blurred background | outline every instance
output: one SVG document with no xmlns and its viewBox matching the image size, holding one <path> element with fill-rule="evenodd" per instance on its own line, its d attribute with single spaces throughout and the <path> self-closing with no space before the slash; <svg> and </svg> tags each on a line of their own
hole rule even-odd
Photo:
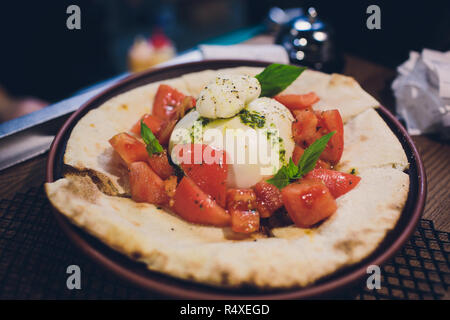
<svg viewBox="0 0 450 320">
<path fill-rule="evenodd" d="M 234 44 L 254 35 L 264 33 L 276 36 L 281 27 L 275 25 L 269 16 L 269 10 L 274 7 L 283 9 L 315 6 L 320 19 L 326 24 L 326 32 L 332 31 L 334 36 L 332 53 L 353 55 L 393 69 L 408 58 L 409 50 L 420 50 L 425 47 L 445 51 L 450 49 L 450 1 L 423 1 L 420 5 L 402 1 L 365 1 L 237 0 L 98 0 L 72 1 L 17 1 L 2 1 L 0 8 L 0 110 L 12 105 L 16 111 L 26 112 L 63 99 L 90 85 L 127 71 L 133 65 L 130 61 L 130 51 L 134 44 L 138 55 L 145 55 L 146 46 L 138 47 L 139 39 L 152 43 L 155 48 L 164 47 L 159 59 L 163 60 L 172 56 L 176 52 L 181 53 L 203 43 Z M 382 30 L 368 30 L 366 26 L 366 8 L 373 3 L 381 7 Z M 81 9 L 81 30 L 67 30 L 66 25 L 66 7 L 76 3 Z M 342 65 L 336 60 L 330 71 L 342 71 Z M 3 112 L 2 120 L 19 115 Z"/>
</svg>

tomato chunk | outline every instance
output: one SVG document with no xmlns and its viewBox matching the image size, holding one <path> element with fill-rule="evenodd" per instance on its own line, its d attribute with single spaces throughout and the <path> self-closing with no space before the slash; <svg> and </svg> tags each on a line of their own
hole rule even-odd
<svg viewBox="0 0 450 320">
<path fill-rule="evenodd" d="M 335 130 L 336 133 L 332 136 L 325 149 L 322 153 L 320 157 L 323 160 L 329 162 L 333 165 L 337 164 L 342 156 L 344 145 L 344 129 L 342 119 L 338 110 L 330 110 L 319 112 L 314 112 L 310 109 L 305 109 L 301 110 L 294 110 L 294 115 L 296 120 L 292 125 L 292 131 L 294 140 L 300 147 L 305 148 L 324 135 Z M 301 150 L 297 150 L 298 153 Z"/>
<path fill-rule="evenodd" d="M 255 209 L 256 205 L 256 196 L 255 192 L 251 189 L 236 189 L 228 189 L 227 194 L 227 209 L 232 210 L 230 209 L 245 210 L 250 210 Z"/>
<path fill-rule="evenodd" d="M 312 105 L 320 100 L 318 96 L 313 92 L 310 92 L 306 94 L 290 94 L 278 95 L 273 98 L 291 110 L 304 109 L 312 106 Z"/>
<path fill-rule="evenodd" d="M 230 210 L 231 220 L 231 227 L 234 232 L 243 233 L 251 233 L 255 232 L 259 230 L 260 222 L 260 218 L 258 212 L 254 210 L 240 210 L 234 209 Z"/>
<path fill-rule="evenodd" d="M 125 162 L 128 166 L 132 163 L 138 161 L 146 161 L 149 157 L 144 144 L 132 136 L 127 133 L 119 133 L 110 139 L 109 142 L 114 149 L 120 156 Z"/>
<path fill-rule="evenodd" d="M 157 154 L 152 154 L 152 156 L 149 156 L 147 161 L 152 169 L 156 172 L 161 179 L 166 179 L 172 175 L 174 175 L 174 170 L 173 168 L 170 164 L 168 158 L 167 153 L 164 149 L 164 152 Z"/>
<path fill-rule="evenodd" d="M 283 206 L 282 198 L 280 190 L 278 188 L 264 180 L 263 180 L 254 185 L 253 189 L 256 195 L 257 201 L 257 209 L 259 213 L 262 218 L 267 218 L 271 216 L 274 212 Z"/>
<path fill-rule="evenodd" d="M 161 145 L 167 146 L 172 132 L 177 122 L 177 119 L 171 120 L 162 120 L 155 116 L 150 114 L 145 114 L 139 121 L 135 123 L 131 130 L 131 132 L 140 137 L 141 124 L 141 120 L 147 125 L 158 140 Z"/>
<path fill-rule="evenodd" d="M 215 149 L 207 145 L 200 145 L 192 144 L 181 146 L 180 155 L 180 165 L 186 175 L 192 179 L 201 189 L 212 197 L 220 206 L 225 207 L 226 205 L 226 181 L 228 174 L 228 166 L 226 162 L 226 155 L 225 151 Z"/>
<path fill-rule="evenodd" d="M 359 182 L 362 179 L 358 176 L 333 170 L 321 169 L 314 169 L 306 175 L 306 178 L 316 178 L 322 180 L 328 188 L 333 197 L 337 198 L 353 189 Z"/>
<path fill-rule="evenodd" d="M 190 222 L 218 226 L 220 227 L 229 225 L 231 220 L 230 215 L 210 197 L 197 186 L 193 180 L 188 177 L 183 177 L 175 192 L 174 199 L 174 203 L 173 207 L 176 213 L 184 219 Z"/>
<path fill-rule="evenodd" d="M 183 100 L 179 106 L 177 107 L 177 111 L 176 115 L 177 119 L 181 119 L 186 113 L 188 111 L 196 105 L 196 101 L 194 97 L 190 96 L 185 96 Z"/>
<path fill-rule="evenodd" d="M 168 85 L 162 83 L 158 88 L 154 101 L 152 114 L 158 118 L 162 120 L 177 120 L 182 117 L 187 110 L 195 105 L 195 99 L 192 97 L 187 97 L 182 93 Z"/>
<path fill-rule="evenodd" d="M 296 145 L 293 152 L 292 159 L 297 166 L 300 159 L 304 152 L 304 149 L 301 147 L 297 145 Z M 331 165 L 327 162 L 320 159 L 317 160 L 315 168 L 319 168 L 330 169 L 331 167 Z"/>
<path fill-rule="evenodd" d="M 175 128 L 177 121 L 178 120 L 166 120 L 162 123 L 160 131 L 155 135 L 159 142 L 162 146 L 167 146 L 174 128 Z"/>
<path fill-rule="evenodd" d="M 129 167 L 130 171 L 129 176 L 132 199 L 137 202 L 145 202 L 160 205 L 168 204 L 168 198 L 163 180 L 150 168 L 146 162 L 134 162 Z"/>
<path fill-rule="evenodd" d="M 168 119 L 172 119 L 176 111 L 176 107 L 181 104 L 185 96 L 184 94 L 175 89 L 170 86 L 165 84 L 161 84 L 158 88 L 154 101 L 152 114 L 160 119 L 164 120 Z"/>
<path fill-rule="evenodd" d="M 312 178 L 313 179 L 305 179 L 300 180 L 298 183 L 293 183 L 283 188 L 281 192 L 284 205 L 290 217 L 297 226 L 303 228 L 308 228 L 325 219 L 332 215 L 337 209 L 337 205 L 335 200 L 328 189 L 321 180 Z"/>
<path fill-rule="evenodd" d="M 143 121 L 150 129 L 155 136 L 157 135 L 161 128 L 164 121 L 150 114 L 145 114 L 138 122 L 137 121 L 133 127 L 132 126 L 131 132 L 140 137 L 141 133 L 141 121 Z"/>
<path fill-rule="evenodd" d="M 316 135 L 316 129 L 318 122 L 317 117 L 313 111 L 309 109 L 304 109 L 302 110 L 295 110 L 294 115 L 296 120 L 292 124 L 292 132 L 294 140 L 298 145 L 305 147 L 307 146 L 306 143 L 312 139 L 314 139 Z"/>
<path fill-rule="evenodd" d="M 318 112 L 317 115 L 319 120 L 318 122 L 318 126 L 320 134 L 319 138 L 325 134 L 333 131 L 337 131 L 331 138 L 323 152 L 320 157 L 321 159 L 329 162 L 334 165 L 338 163 L 342 155 L 344 146 L 344 131 L 343 122 L 340 114 L 338 110 L 326 110 L 328 111 Z"/>
</svg>

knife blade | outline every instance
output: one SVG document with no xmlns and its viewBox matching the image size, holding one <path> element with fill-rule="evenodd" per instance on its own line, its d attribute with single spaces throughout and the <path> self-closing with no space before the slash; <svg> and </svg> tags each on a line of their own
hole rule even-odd
<svg viewBox="0 0 450 320">
<path fill-rule="evenodd" d="M 0 124 L 0 170 L 4 169 L 44 153 L 48 150 L 58 130 L 69 115 L 91 98 L 126 75 L 122 75 L 95 86 L 82 93 L 21 117 Z"/>
<path fill-rule="evenodd" d="M 91 98 L 128 75 L 128 72 L 110 79 L 93 86 L 74 96 L 34 112 L 1 124 L 0 125 L 0 170 L 2 170 L 47 152 L 57 132 L 69 115 Z M 202 59 L 202 53 L 197 49 L 191 49 L 166 62 L 160 64 L 156 67 L 162 67 L 187 62 L 198 61 Z"/>
</svg>

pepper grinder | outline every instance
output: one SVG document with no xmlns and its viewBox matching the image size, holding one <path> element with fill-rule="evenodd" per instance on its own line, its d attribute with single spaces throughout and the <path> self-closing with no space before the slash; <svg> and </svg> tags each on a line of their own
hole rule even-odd
<svg viewBox="0 0 450 320">
<path fill-rule="evenodd" d="M 318 70 L 330 73 L 342 71 L 344 65 L 342 56 L 337 48 L 335 40 L 334 31 L 330 25 L 319 18 L 315 7 L 310 7 L 305 14 L 298 16 L 282 26 L 276 38 L 275 42 L 281 45 L 287 50 L 291 63 L 309 67 Z"/>
</svg>

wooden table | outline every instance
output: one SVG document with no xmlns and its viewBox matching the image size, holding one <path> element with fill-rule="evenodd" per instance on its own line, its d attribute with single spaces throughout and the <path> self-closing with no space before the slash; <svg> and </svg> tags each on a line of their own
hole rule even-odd
<svg viewBox="0 0 450 320">
<path fill-rule="evenodd" d="M 436 228 L 450 233 L 450 145 L 428 136 L 415 136 L 413 139 L 420 152 L 425 168 L 428 180 L 428 195 L 423 218 L 431 219 L 434 223 Z M 350 55 L 345 55 L 346 65 L 343 73 L 353 77 L 360 83 L 363 88 L 390 110 L 394 110 L 395 103 L 391 88 L 391 84 L 396 75 L 396 71 Z M 45 171 L 45 164 L 47 156 L 46 154 L 0 172 L 0 199 L 10 199 L 18 192 L 24 192 L 33 186 L 40 186 L 44 183 Z M 271 43 L 273 38 L 265 35 L 252 38 L 246 43 Z"/>
</svg>

